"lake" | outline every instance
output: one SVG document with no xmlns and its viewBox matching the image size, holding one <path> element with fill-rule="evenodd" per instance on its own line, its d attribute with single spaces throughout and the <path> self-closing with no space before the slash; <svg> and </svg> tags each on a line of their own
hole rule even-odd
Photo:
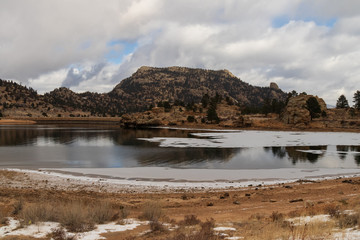
<svg viewBox="0 0 360 240">
<path fill-rule="evenodd" d="M 6 126 L 2 125 L 0 129 L 0 167 L 17 168 L 116 168 L 147 167 L 195 168 L 200 169 L 267 169 L 290 168 L 360 168 L 360 133 L 318 133 L 259 131 L 212 131 L 165 129 L 156 129 L 134 130 L 109 127 L 69 126 L 45 125 Z"/>
</svg>

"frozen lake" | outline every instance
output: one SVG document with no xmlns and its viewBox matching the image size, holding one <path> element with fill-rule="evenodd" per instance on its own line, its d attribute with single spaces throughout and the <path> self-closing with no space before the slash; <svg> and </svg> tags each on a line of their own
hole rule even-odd
<svg viewBox="0 0 360 240">
<path fill-rule="evenodd" d="M 70 126 L 38 125 L 36 126 L 0 126 L 0 167 L 23 168 L 120 168 L 147 167 L 162 167 L 196 169 L 269 169 L 292 168 L 306 169 L 311 168 L 337 168 L 360 169 L 360 133 L 332 133 L 257 131 L 207 131 L 160 129 L 136 130 L 127 130 L 116 128 L 103 128 L 80 126 Z"/>
</svg>

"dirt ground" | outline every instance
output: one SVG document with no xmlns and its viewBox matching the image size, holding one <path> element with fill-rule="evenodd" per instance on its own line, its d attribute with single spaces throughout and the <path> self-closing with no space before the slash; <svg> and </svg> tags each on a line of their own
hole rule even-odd
<svg viewBox="0 0 360 240">
<path fill-rule="evenodd" d="M 144 192 L 137 190 L 129 191 L 130 186 L 123 186 L 123 190 L 117 190 L 106 189 L 96 186 L 92 188 L 74 187 L 77 183 L 70 183 L 74 186 L 68 190 L 62 187 L 54 188 L 49 182 L 50 176 L 46 179 L 33 178 L 31 174 L 4 170 L 0 170 L 0 211 L 11 212 L 15 202 L 21 200 L 26 204 L 39 202 L 50 202 L 74 200 L 91 201 L 107 201 L 116 206 L 126 206 L 130 212 L 130 217 L 137 218 L 141 213 L 143 205 L 148 202 L 156 202 L 161 205 L 167 222 L 183 220 L 185 215 L 195 215 L 201 220 L 214 219 L 217 225 L 226 225 L 230 223 L 239 223 L 257 215 L 267 217 L 276 212 L 289 215 L 293 212 L 303 213 L 313 211 L 316 215 L 316 210 L 327 204 L 334 204 L 354 206 L 360 204 L 360 177 L 341 178 L 319 181 L 305 181 L 267 186 L 250 186 L 246 188 L 209 190 L 203 189 L 199 191 L 192 189 L 185 189 L 174 192 L 164 192 L 160 191 Z M 122 239 L 143 230 L 144 226 L 132 231 L 106 234 L 107 239 Z"/>
</svg>

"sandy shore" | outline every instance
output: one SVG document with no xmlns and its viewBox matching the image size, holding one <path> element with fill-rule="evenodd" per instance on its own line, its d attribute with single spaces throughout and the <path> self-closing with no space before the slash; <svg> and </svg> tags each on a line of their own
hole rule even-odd
<svg viewBox="0 0 360 240">
<path fill-rule="evenodd" d="M 23 120 L 7 119 L 0 119 L 0 125 L 27 125 L 36 124 L 36 122 L 31 120 Z"/>
</svg>

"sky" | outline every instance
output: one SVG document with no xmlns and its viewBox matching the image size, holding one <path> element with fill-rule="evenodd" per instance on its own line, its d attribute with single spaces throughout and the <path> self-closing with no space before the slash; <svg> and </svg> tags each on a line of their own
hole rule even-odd
<svg viewBox="0 0 360 240">
<path fill-rule="evenodd" d="M 44 93 L 63 86 L 77 92 L 91 91 L 98 92 L 108 92 L 123 79 L 130 76 L 141 66 L 163 67 L 178 66 L 218 70 L 227 69 L 242 80 L 256 86 L 269 86 L 270 82 L 275 82 L 285 91 L 305 92 L 320 96 L 329 104 L 335 105 L 337 99 L 342 93 L 346 96 L 351 106 L 355 90 L 360 90 L 360 1 L 355 0 L 208 0 L 6 0 L 0 0 L 0 78 L 16 81 Z"/>
</svg>

